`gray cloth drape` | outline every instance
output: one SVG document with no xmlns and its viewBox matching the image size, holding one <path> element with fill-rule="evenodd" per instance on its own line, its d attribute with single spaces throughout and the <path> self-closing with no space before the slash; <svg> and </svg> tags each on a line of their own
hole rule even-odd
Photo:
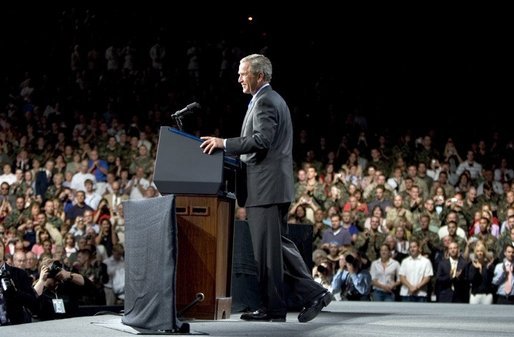
<svg viewBox="0 0 514 337">
<path fill-rule="evenodd" d="M 125 227 L 125 263 L 126 273 L 125 279 L 125 294 L 123 323 L 131 326 L 153 330 L 167 330 L 176 331 L 180 329 L 181 323 L 177 318 L 175 292 L 176 288 L 177 242 L 177 227 L 175 211 L 175 199 L 173 194 L 160 197 L 133 201 L 124 201 Z"/>
</svg>

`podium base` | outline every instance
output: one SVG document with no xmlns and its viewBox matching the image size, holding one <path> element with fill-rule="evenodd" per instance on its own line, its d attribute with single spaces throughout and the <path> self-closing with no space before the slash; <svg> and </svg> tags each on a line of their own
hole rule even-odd
<svg viewBox="0 0 514 337">
<path fill-rule="evenodd" d="M 178 329 L 173 331 L 167 330 L 162 331 L 158 330 L 153 330 L 130 326 L 125 324 L 121 322 L 121 318 L 118 318 L 103 322 L 92 322 L 91 324 L 103 327 L 136 335 L 208 335 L 208 333 L 201 332 L 195 331 L 191 331 L 189 323 L 182 323 L 180 329 Z"/>
</svg>

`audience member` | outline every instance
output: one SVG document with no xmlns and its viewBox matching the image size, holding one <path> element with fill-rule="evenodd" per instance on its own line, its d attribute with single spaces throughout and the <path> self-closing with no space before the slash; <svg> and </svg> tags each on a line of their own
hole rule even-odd
<svg viewBox="0 0 514 337">
<path fill-rule="evenodd" d="M 37 309 L 35 313 L 38 320 L 49 320 L 76 317 L 78 314 L 79 300 L 81 296 L 93 290 L 93 285 L 89 280 L 79 273 L 73 270 L 70 271 L 63 268 L 62 264 L 57 260 L 50 259 L 45 259 L 41 262 L 40 275 L 38 280 L 33 287 L 37 296 Z"/>
<path fill-rule="evenodd" d="M 0 326 L 5 325 L 27 323 L 32 322 L 31 311 L 35 309 L 36 297 L 31 285 L 31 280 L 28 274 L 22 269 L 7 264 L 5 260 L 5 247 L 4 242 L 0 239 Z"/>
</svg>

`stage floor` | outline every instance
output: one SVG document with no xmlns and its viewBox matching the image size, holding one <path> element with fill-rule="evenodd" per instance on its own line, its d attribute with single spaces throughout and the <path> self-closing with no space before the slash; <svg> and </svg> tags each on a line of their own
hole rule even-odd
<svg viewBox="0 0 514 337">
<path fill-rule="evenodd" d="M 315 320 L 307 323 L 298 323 L 297 312 L 289 312 L 286 323 L 277 323 L 247 322 L 239 320 L 240 313 L 231 315 L 230 319 L 212 321 L 188 320 L 192 334 L 202 334 L 212 336 L 293 336 L 297 337 L 308 336 L 318 336 L 322 337 L 333 336 L 449 336 L 453 337 L 504 336 L 512 336 L 514 329 L 514 306 L 497 305 L 485 306 L 463 304 L 411 303 L 333 302 L 325 308 Z M 0 337 L 107 337 L 132 336 L 129 332 L 121 331 L 115 327 L 121 325 L 121 316 L 107 314 L 102 315 L 54 321 L 40 322 L 15 326 L 0 327 Z"/>
</svg>

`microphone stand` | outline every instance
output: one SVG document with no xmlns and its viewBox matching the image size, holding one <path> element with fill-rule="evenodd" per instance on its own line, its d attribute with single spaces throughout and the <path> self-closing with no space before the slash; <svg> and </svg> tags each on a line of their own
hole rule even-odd
<svg viewBox="0 0 514 337">
<path fill-rule="evenodd" d="M 183 131 L 183 126 L 182 117 L 174 117 L 178 127 L 180 131 Z"/>
<path fill-rule="evenodd" d="M 193 109 L 198 109 L 201 107 L 200 106 L 197 102 L 193 102 L 182 109 L 174 113 L 174 114 L 170 116 L 175 119 L 178 127 L 180 131 L 183 131 L 183 125 L 182 118 L 187 114 L 191 114 Z"/>
</svg>

